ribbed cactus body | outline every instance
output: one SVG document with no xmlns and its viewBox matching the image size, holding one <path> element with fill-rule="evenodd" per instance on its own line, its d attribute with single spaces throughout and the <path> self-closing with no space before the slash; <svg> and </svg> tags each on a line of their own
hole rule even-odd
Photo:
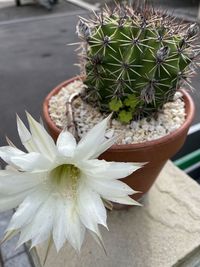
<svg viewBox="0 0 200 267">
<path fill-rule="evenodd" d="M 191 44 L 197 32 L 197 25 L 192 25 L 188 30 L 184 30 L 177 25 L 171 24 L 170 19 L 163 15 L 159 15 L 152 11 L 147 12 L 142 15 L 131 8 L 122 9 L 118 7 L 113 12 L 106 10 L 94 21 L 85 22 L 81 21 L 77 27 L 79 35 L 85 42 L 83 60 L 85 72 L 85 78 L 84 82 L 87 86 L 85 93 L 85 98 L 89 103 L 94 104 L 103 112 L 114 111 L 117 117 L 124 122 L 128 122 L 133 118 L 137 116 L 145 116 L 162 108 L 163 104 L 172 99 L 176 91 L 180 86 L 188 71 L 193 58 L 191 48 Z"/>
</svg>

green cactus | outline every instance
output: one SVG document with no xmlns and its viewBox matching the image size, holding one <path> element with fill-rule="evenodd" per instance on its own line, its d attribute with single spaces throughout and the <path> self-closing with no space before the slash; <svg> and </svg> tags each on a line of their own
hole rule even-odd
<svg viewBox="0 0 200 267">
<path fill-rule="evenodd" d="M 151 8 L 145 8 L 142 12 L 129 6 L 124 7 L 120 6 L 116 6 L 113 12 L 107 8 L 100 14 L 95 14 L 94 18 L 89 20 L 81 19 L 77 26 L 77 31 L 79 36 L 82 40 L 82 46 L 83 50 L 82 57 L 83 75 L 85 76 L 84 83 L 87 87 L 83 95 L 84 100 L 97 107 L 103 112 L 108 112 L 113 111 L 121 122 L 128 122 L 134 118 L 148 115 L 156 112 L 162 108 L 163 104 L 171 100 L 176 92 L 184 82 L 188 79 L 194 68 L 190 67 L 195 65 L 195 60 L 199 51 L 199 47 L 192 47 L 198 31 L 198 26 L 194 23 L 187 28 L 172 21 L 172 18 L 155 11 Z"/>
</svg>

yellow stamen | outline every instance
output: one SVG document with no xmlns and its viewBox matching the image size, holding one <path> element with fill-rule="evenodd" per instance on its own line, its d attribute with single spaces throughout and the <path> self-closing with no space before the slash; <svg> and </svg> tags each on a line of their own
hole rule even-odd
<svg viewBox="0 0 200 267">
<path fill-rule="evenodd" d="M 71 199 L 72 198 L 74 199 L 76 196 L 77 189 L 78 183 L 80 176 L 80 171 L 78 168 L 71 164 L 64 164 L 57 167 L 51 171 L 50 176 L 51 181 L 54 187 L 56 187 L 56 192 L 62 195 L 63 196 Z"/>
</svg>

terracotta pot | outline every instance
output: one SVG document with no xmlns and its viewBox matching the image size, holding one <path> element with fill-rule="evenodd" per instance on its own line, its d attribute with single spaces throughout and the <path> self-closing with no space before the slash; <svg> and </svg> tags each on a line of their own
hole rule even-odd
<svg viewBox="0 0 200 267">
<path fill-rule="evenodd" d="M 188 130 L 190 126 L 194 116 L 195 109 L 193 101 L 189 94 L 182 90 L 183 98 L 185 102 L 186 110 L 186 120 L 180 128 L 173 132 L 163 137 L 156 140 L 135 144 L 118 145 L 114 145 L 104 153 L 102 154 L 100 158 L 110 161 L 137 162 L 149 162 L 144 167 L 138 170 L 131 175 L 122 180 L 135 190 L 143 192 L 133 195 L 133 198 L 137 200 L 143 196 L 150 188 L 163 167 L 169 158 L 176 154 L 183 145 L 187 135 Z M 45 122 L 47 126 L 52 137 L 56 140 L 61 130 L 57 127 L 51 119 L 48 110 L 49 101 L 52 96 L 57 94 L 62 87 L 65 86 L 73 81 L 78 78 L 73 78 L 62 83 L 52 90 L 45 99 L 43 105 L 43 113 Z"/>
</svg>

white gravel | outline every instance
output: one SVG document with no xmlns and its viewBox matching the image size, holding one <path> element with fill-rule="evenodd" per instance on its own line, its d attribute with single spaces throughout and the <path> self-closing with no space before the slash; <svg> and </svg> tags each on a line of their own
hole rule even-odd
<svg viewBox="0 0 200 267">
<path fill-rule="evenodd" d="M 154 118 L 148 119 L 144 118 L 138 121 L 133 121 L 128 125 L 120 123 L 118 120 L 113 119 L 106 135 L 107 137 L 111 137 L 116 134 L 120 135 L 118 142 L 118 144 L 128 144 L 141 142 L 153 140 L 160 138 L 172 132 L 181 126 L 185 120 L 185 108 L 184 103 L 181 98 L 182 94 L 179 92 L 177 92 L 174 98 L 174 102 L 169 102 L 165 104 L 162 111 L 158 114 L 158 118 L 155 120 Z M 49 112 L 52 119 L 58 127 L 62 129 L 66 123 L 66 118 L 65 114 L 66 110 L 66 103 L 69 97 L 72 93 L 81 91 L 84 86 L 82 82 L 77 80 L 67 86 L 62 88 L 58 94 L 52 97 L 49 103 Z M 102 120 L 103 118 L 102 114 L 96 109 L 85 103 L 79 98 L 74 101 L 74 113 L 75 121 L 77 125 L 78 133 L 79 137 L 81 137 L 98 122 Z"/>
</svg>

